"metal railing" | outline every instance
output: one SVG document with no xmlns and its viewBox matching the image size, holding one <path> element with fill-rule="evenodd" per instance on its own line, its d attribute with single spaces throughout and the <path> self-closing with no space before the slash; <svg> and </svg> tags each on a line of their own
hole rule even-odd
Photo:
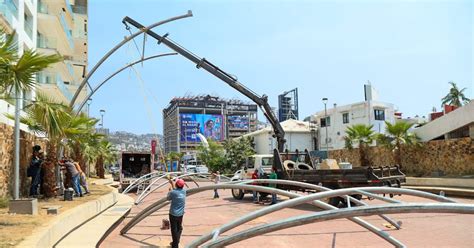
<svg viewBox="0 0 474 248">
<path fill-rule="evenodd" d="M 54 38 L 49 37 L 45 37 L 44 35 L 39 34 L 37 37 L 37 47 L 41 48 L 52 49 L 57 49 L 57 40 Z"/>
</svg>

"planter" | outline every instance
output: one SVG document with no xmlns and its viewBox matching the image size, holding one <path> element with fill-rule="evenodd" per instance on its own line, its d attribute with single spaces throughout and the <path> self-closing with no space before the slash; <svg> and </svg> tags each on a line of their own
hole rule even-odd
<svg viewBox="0 0 474 248">
<path fill-rule="evenodd" d="M 38 200 L 35 198 L 27 198 L 29 199 L 10 200 L 9 203 L 9 213 L 24 214 L 37 215 L 38 213 Z"/>
</svg>

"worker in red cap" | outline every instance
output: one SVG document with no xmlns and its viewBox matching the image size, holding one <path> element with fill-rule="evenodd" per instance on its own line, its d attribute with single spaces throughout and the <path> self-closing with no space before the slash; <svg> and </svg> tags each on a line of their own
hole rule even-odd
<svg viewBox="0 0 474 248">
<path fill-rule="evenodd" d="M 168 193 L 167 199 L 171 201 L 169 213 L 170 226 L 172 238 L 172 242 L 170 243 L 172 248 L 178 248 L 181 234 L 183 229 L 182 227 L 182 223 L 184 212 L 186 195 L 186 191 L 184 188 L 185 183 L 183 179 L 177 179 L 175 183 L 176 188 Z"/>
</svg>

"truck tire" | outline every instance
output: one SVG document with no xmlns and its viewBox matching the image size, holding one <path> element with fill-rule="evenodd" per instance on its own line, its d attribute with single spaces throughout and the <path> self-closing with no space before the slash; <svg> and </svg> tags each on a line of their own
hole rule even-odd
<svg viewBox="0 0 474 248">
<path fill-rule="evenodd" d="M 260 199 L 265 199 L 269 194 L 270 193 L 259 192 L 259 195 Z"/>
<path fill-rule="evenodd" d="M 237 200 L 242 200 L 244 196 L 244 192 L 242 190 L 238 189 L 233 189 L 231 190 L 233 198 Z"/>
</svg>

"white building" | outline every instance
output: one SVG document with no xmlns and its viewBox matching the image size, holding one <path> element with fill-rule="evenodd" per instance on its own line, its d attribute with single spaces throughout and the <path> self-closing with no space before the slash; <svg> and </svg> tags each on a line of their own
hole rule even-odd
<svg viewBox="0 0 474 248">
<path fill-rule="evenodd" d="M 32 49 L 42 54 L 48 55 L 53 54 L 60 54 L 64 60 L 37 74 L 36 79 L 38 83 L 36 90 L 42 91 L 55 99 L 68 104 L 87 71 L 87 49 L 88 45 L 87 38 L 87 0 L 0 0 L 0 28 L 9 33 L 15 32 L 15 41 L 18 47 L 19 54 L 28 49 Z M 0 99 L 0 122 L 12 125 L 12 121 L 5 117 L 3 113 L 13 114 L 14 107 Z M 35 97 L 36 91 L 31 92 L 23 92 L 24 105 Z M 87 87 L 80 92 L 78 102 L 85 98 L 87 93 Z"/>
<path fill-rule="evenodd" d="M 317 123 L 320 128 L 320 150 L 332 150 L 343 149 L 345 144 L 344 137 L 346 134 L 347 127 L 356 124 L 360 124 L 373 125 L 373 130 L 378 133 L 385 133 L 385 121 L 391 123 L 395 123 L 395 112 L 393 104 L 376 101 L 366 101 L 342 106 L 333 105 L 335 107 L 327 109 L 327 116 L 325 115 L 325 111 L 323 110 L 316 113 L 310 117 L 310 122 Z M 326 144 L 326 130 L 327 132 L 327 138 L 328 142 Z"/>
<path fill-rule="evenodd" d="M 311 150 L 310 151 L 315 149 L 317 144 L 316 140 L 317 136 L 317 131 L 316 127 L 308 122 L 299 121 L 297 120 L 290 119 L 280 123 L 282 127 L 285 132 L 285 140 L 286 138 L 285 148 L 290 151 L 294 151 L 297 149 L 303 151 L 306 149 Z M 266 127 L 264 128 L 245 135 L 243 136 L 245 137 L 249 136 L 254 138 L 255 148 L 257 154 L 272 154 L 274 149 L 277 148 L 276 140 L 273 136 L 273 131 L 272 127 Z"/>
</svg>

